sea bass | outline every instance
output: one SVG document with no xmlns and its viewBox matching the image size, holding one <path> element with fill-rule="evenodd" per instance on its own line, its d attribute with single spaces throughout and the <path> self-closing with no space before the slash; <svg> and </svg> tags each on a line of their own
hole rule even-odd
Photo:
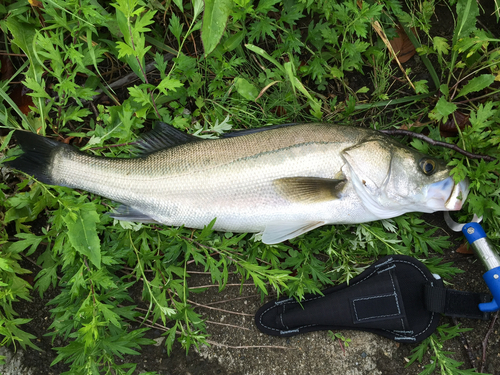
<svg viewBox="0 0 500 375">
<path fill-rule="evenodd" d="M 71 146 L 28 132 L 16 131 L 14 136 L 25 153 L 7 164 L 26 173 L 45 183 L 86 190 L 123 204 L 111 216 L 120 220 L 202 228 L 215 219 L 214 230 L 230 232 L 261 232 L 263 243 L 272 244 L 281 242 L 326 224 L 352 224 L 390 218 L 412 211 L 425 212 L 460 210 L 468 192 L 468 181 L 455 184 L 445 164 L 399 143 L 386 135 L 370 129 L 321 123 L 276 126 L 232 133 L 220 139 L 202 139 L 184 133 L 164 123 L 160 123 L 136 143 L 143 154 L 134 158 L 107 158 L 88 155 Z"/>
</svg>

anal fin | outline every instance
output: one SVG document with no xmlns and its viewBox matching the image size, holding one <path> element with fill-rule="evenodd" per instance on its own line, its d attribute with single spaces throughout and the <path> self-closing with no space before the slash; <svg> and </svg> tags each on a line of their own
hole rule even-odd
<svg viewBox="0 0 500 375">
<path fill-rule="evenodd" d="M 144 214 L 138 210 L 128 206 L 124 205 L 119 205 L 115 210 L 115 212 L 109 213 L 111 217 L 118 220 L 135 222 L 146 223 L 158 223 L 157 221 L 150 217 Z"/>
<path fill-rule="evenodd" d="M 302 234 L 319 227 L 326 223 L 323 221 L 277 221 L 275 222 L 271 222 L 267 224 L 264 231 L 262 235 L 262 242 L 266 244 L 276 244 L 284 241 L 290 239 L 294 238 Z"/>
</svg>

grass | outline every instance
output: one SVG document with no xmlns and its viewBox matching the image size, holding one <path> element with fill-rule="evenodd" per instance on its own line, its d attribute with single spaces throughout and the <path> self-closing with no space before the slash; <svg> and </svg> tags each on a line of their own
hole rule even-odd
<svg viewBox="0 0 500 375">
<path fill-rule="evenodd" d="M 499 111 L 500 52 L 498 34 L 477 21 L 486 12 L 492 25 L 498 25 L 498 4 L 489 14 L 472 0 L 459 0 L 444 4 L 434 0 L 402 3 L 392 0 L 378 2 L 289 0 L 229 0 L 157 1 L 119 0 L 110 3 L 93 0 L 48 0 L 24 2 L 8 0 L 0 4 L 3 60 L 0 87 L 0 122 L 4 132 L 0 149 L 6 159 L 20 152 L 8 145 L 14 129 L 23 129 L 66 140 L 94 154 L 109 157 L 129 157 L 128 144 L 158 119 L 190 133 L 215 136 L 230 130 L 293 122 L 329 121 L 385 129 L 405 127 L 457 145 L 470 152 L 497 157 L 500 142 Z M 108 201 L 85 193 L 43 184 L 24 177 L 9 177 L 0 184 L 0 333 L 4 338 L 1 345 L 35 346 L 32 336 L 21 329 L 26 321 L 12 309 L 13 300 L 28 299 L 32 288 L 43 296 L 49 287 L 59 292 L 52 302 L 51 336 L 61 336 L 68 344 L 57 349 L 57 361 L 69 362 L 72 373 L 131 373 L 136 364 L 118 365 L 116 359 L 126 354 L 139 354 L 142 347 L 153 343 L 144 337 L 145 328 L 130 330 L 129 321 L 149 318 L 170 328 L 165 341 L 169 352 L 177 339 L 187 349 L 207 343 L 206 325 L 189 302 L 187 265 L 193 262 L 204 267 L 222 290 L 233 269 L 243 281 L 251 280 L 264 297 L 270 290 L 299 298 L 332 283 L 348 280 L 379 256 L 396 253 L 429 259 L 429 267 L 448 279 L 459 270 L 449 265 L 438 265 L 434 258 L 450 246 L 446 238 L 436 236 L 416 213 L 390 220 L 360 225 L 321 228 L 284 244 L 269 247 L 247 236 L 213 232 L 209 227 L 200 231 L 115 222 L 106 215 Z M 470 178 L 471 192 L 461 220 L 472 213 L 483 215 L 486 232 L 494 240 L 500 239 L 500 191 L 498 187 L 499 162 L 469 159 L 457 153 L 413 140 L 411 146 L 449 162 L 457 179 Z M 396 37 L 395 24 L 401 23 L 422 64 L 412 61 L 398 68 L 382 39 Z M 443 373 L 457 373 L 459 366 L 440 352 L 442 337 L 437 335 L 422 350 L 430 348 Z M 33 286 L 18 276 L 26 272 L 20 265 L 21 257 L 34 257 L 41 268 Z M 436 35 L 434 19 L 445 5 L 454 28 L 445 37 Z M 142 287 L 146 313 L 134 306 L 126 289 L 136 284 Z M 131 72 L 136 78 L 125 85 L 113 88 L 111 83 Z M 27 95 L 13 96 L 16 87 L 30 90 Z M 122 266 L 132 267 L 132 275 L 121 272 Z M 153 61 L 155 69 L 146 74 L 146 66 Z M 99 92 L 107 93 L 100 102 L 95 99 Z M 43 230 L 35 230 L 34 223 L 42 223 Z"/>
</svg>

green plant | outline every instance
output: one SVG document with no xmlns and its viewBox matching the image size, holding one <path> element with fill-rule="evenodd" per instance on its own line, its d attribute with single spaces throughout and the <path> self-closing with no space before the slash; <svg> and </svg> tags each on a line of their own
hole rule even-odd
<svg viewBox="0 0 500 375">
<path fill-rule="evenodd" d="M 397 1 L 269 0 L 181 1 L 168 2 L 117 0 L 110 4 L 93 0 L 43 0 L 43 7 L 12 1 L 0 3 L 0 26 L 4 39 L 1 49 L 11 54 L 13 73 L 0 81 L 0 121 L 5 134 L 0 147 L 4 160 L 21 152 L 9 146 L 13 130 L 20 128 L 68 141 L 86 152 L 105 157 L 129 157 L 133 152 L 129 145 L 157 119 L 200 137 L 215 137 L 229 130 L 290 122 L 342 121 L 378 129 L 416 125 L 416 131 L 427 131 L 432 139 L 444 139 L 438 126 L 450 120 L 452 128 L 459 128 L 448 140 L 471 152 L 498 157 L 500 111 L 495 83 L 500 67 L 499 41 L 475 23 L 480 10 L 474 0 L 458 0 L 451 3 L 459 16 L 449 39 L 433 34 L 434 1 L 410 2 L 404 11 Z M 146 325 L 158 322 L 168 329 L 165 342 L 169 353 L 177 340 L 185 349 L 206 344 L 210 332 L 192 300 L 199 290 L 190 286 L 189 271 L 194 264 L 209 275 L 222 291 L 231 275 L 252 282 L 263 297 L 271 291 L 300 299 L 307 293 L 318 293 L 324 286 L 352 279 L 377 257 L 389 254 L 407 254 L 423 259 L 432 271 L 450 279 L 461 270 L 435 257 L 450 247 L 449 239 L 416 214 L 355 226 L 324 227 L 284 244 L 265 246 L 254 236 L 199 230 L 117 222 L 104 214 L 113 203 L 87 193 L 42 184 L 26 176 L 20 178 L 2 173 L 0 188 L 0 334 L 5 337 L 2 343 L 34 347 L 32 336 L 21 329 L 26 320 L 16 315 L 11 302 L 29 298 L 29 284 L 18 275 L 28 272 L 19 265 L 21 257 L 31 257 L 40 266 L 33 289 L 43 296 L 50 287 L 59 293 L 50 303 L 53 321 L 48 335 L 64 339 L 54 363 L 67 362 L 73 373 L 133 373 L 136 363 L 119 364 L 118 359 L 128 354 L 139 354 L 142 347 L 154 343 L 145 337 Z M 470 178 L 472 191 L 465 211 L 483 214 L 489 237 L 500 239 L 500 191 L 497 187 L 498 162 L 473 159 L 413 139 L 411 146 L 449 162 L 457 179 Z M 395 20 L 400 20 L 419 52 L 431 79 L 418 79 L 407 69 L 416 89 L 411 88 L 372 29 L 376 21 L 390 40 L 395 34 Z M 442 348 L 443 342 L 456 336 L 459 328 L 442 328 L 414 353 L 412 362 L 429 352 L 441 370 L 457 373 L 458 366 Z M 24 113 L 10 91 L 21 80 L 34 104 Z M 459 127 L 457 110 L 468 114 L 471 126 Z M 125 86 L 115 87 L 116 78 L 134 73 Z M 131 299 L 131 289 L 140 295 L 140 303 Z M 409 31 L 410 26 L 422 31 L 416 35 Z M 95 102 L 98 93 L 106 94 L 100 102 Z M 440 93 L 436 100 L 431 82 Z M 338 332 L 334 336 L 348 344 Z"/>
<path fill-rule="evenodd" d="M 23 299 L 27 301 L 31 301 L 29 293 L 31 288 L 30 284 L 21 276 L 31 272 L 22 268 L 19 264 L 21 257 L 19 253 L 29 246 L 28 254 L 33 253 L 40 242 L 39 238 L 34 239 L 28 235 L 19 235 L 30 245 L 24 246 L 15 246 L 21 243 L 10 244 L 4 239 L 0 240 L 0 245 L 2 245 L 2 255 L 0 259 L 0 333 L 3 337 L 1 346 L 13 344 L 16 348 L 18 344 L 24 349 L 28 346 L 38 350 L 41 350 L 31 341 L 37 337 L 24 331 L 19 327 L 30 321 L 29 319 L 17 318 L 18 315 L 13 308 L 13 302 Z"/>
<path fill-rule="evenodd" d="M 332 340 L 333 340 L 337 339 L 342 346 L 343 344 L 343 347 L 348 348 L 351 341 L 351 339 L 350 338 L 346 338 L 341 332 L 336 332 L 328 331 L 328 334 Z"/>
<path fill-rule="evenodd" d="M 464 364 L 453 359 L 448 355 L 453 354 L 453 353 L 444 349 L 444 344 L 445 342 L 458 336 L 464 332 L 470 331 L 470 329 L 465 329 L 458 326 L 449 326 L 445 324 L 438 327 L 436 332 L 412 350 L 407 367 L 417 360 L 421 364 L 425 354 L 430 353 L 430 363 L 426 364 L 423 371 L 418 375 L 426 375 L 435 373 L 437 370 L 440 374 L 455 375 L 475 374 L 477 373 L 475 369 L 463 370 L 458 368 Z"/>
</svg>

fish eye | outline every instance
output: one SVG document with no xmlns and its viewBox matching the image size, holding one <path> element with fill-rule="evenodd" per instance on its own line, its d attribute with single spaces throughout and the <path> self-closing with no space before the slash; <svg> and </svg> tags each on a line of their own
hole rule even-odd
<svg viewBox="0 0 500 375">
<path fill-rule="evenodd" d="M 419 165 L 422 170 L 426 175 L 430 175 L 435 171 L 436 165 L 435 161 L 431 159 L 425 158 L 426 159 L 422 159 L 419 163 Z"/>
</svg>

